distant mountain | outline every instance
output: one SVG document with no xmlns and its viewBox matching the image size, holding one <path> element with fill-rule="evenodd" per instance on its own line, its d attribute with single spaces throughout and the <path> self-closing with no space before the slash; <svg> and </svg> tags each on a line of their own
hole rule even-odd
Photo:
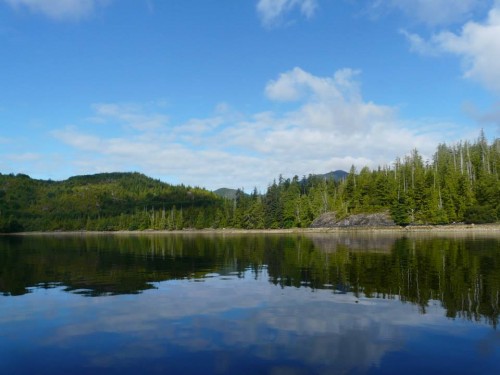
<svg viewBox="0 0 500 375">
<path fill-rule="evenodd" d="M 316 174 L 314 175 L 310 174 L 308 178 L 312 177 L 330 180 L 338 181 L 342 181 L 347 177 L 349 173 L 345 171 L 341 170 L 337 170 L 323 174 Z M 225 188 L 220 188 L 212 192 L 220 197 L 228 199 L 236 199 L 237 189 Z"/>
<path fill-rule="evenodd" d="M 348 176 L 349 173 L 345 171 L 341 170 L 337 170 L 335 171 L 329 172 L 325 174 L 315 175 L 317 177 L 321 177 L 327 179 L 332 179 L 336 181 L 340 181 L 344 179 Z"/>
<path fill-rule="evenodd" d="M 214 191 L 213 192 L 213 193 L 223 198 L 231 199 L 235 199 L 236 197 L 237 189 L 224 188 L 220 188 Z"/>
</svg>

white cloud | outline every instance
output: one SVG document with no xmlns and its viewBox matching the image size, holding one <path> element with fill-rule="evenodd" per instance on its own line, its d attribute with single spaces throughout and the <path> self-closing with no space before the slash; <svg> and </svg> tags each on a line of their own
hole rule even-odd
<svg viewBox="0 0 500 375">
<path fill-rule="evenodd" d="M 316 0 L 259 0 L 257 4 L 257 11 L 264 25 L 268 26 L 272 26 L 276 24 L 279 24 L 285 14 L 290 12 L 295 9 L 298 8 L 301 14 L 302 14 L 307 18 L 313 17 L 318 5 Z"/>
<path fill-rule="evenodd" d="M 468 22 L 464 25 L 459 33 L 455 33 L 446 31 L 433 35 L 429 41 L 424 41 L 420 36 L 413 34 L 407 34 L 413 50 L 420 53 L 431 51 L 454 54 L 462 59 L 464 72 L 465 77 L 478 81 L 487 88 L 500 93 L 500 2 L 497 2 L 495 6 L 490 10 L 487 18 L 483 23 L 472 21 Z"/>
<path fill-rule="evenodd" d="M 79 150 L 83 151 L 98 152 L 102 152 L 102 146 L 101 141 L 99 137 L 80 133 L 74 126 L 70 126 L 63 130 L 56 130 L 52 132 L 52 135 L 67 144 Z"/>
<path fill-rule="evenodd" d="M 347 87 L 352 87 L 354 83 L 351 78 L 357 73 L 349 69 L 339 70 L 334 77 L 317 77 L 296 67 L 292 71 L 281 74 L 277 80 L 270 81 L 265 88 L 266 95 L 272 100 L 285 101 L 293 101 L 301 99 L 308 94 L 317 99 L 338 98 L 342 97 L 342 93 L 340 89 Z"/>
<path fill-rule="evenodd" d="M 465 103 L 463 106 L 463 111 L 476 121 L 481 124 L 485 126 L 485 132 L 488 126 L 496 127 L 496 133 L 500 135 L 500 102 L 494 102 L 492 107 L 486 110 L 482 110 L 478 108 L 472 103 Z"/>
<path fill-rule="evenodd" d="M 54 177 L 54 171 L 62 172 L 66 168 L 67 162 L 66 158 L 62 157 L 57 153 L 29 152 L 21 151 L 15 148 L 1 155 L 0 166 L 1 173 L 21 173 L 30 175 L 33 178 L 38 178 L 45 179 Z"/>
<path fill-rule="evenodd" d="M 158 129 L 167 125 L 168 121 L 168 116 L 156 113 L 148 114 L 143 114 L 144 108 L 140 106 L 128 104 L 118 104 L 100 103 L 93 106 L 96 113 L 96 117 L 94 117 L 94 121 L 103 122 L 116 120 L 136 130 L 143 131 Z"/>
<path fill-rule="evenodd" d="M 266 92 L 270 98 L 279 100 L 303 98 L 302 103 L 295 109 L 273 120 L 267 119 L 267 123 L 274 123 L 266 132 L 266 137 L 255 140 L 255 147 L 267 152 L 290 154 L 302 159 L 310 155 L 317 160 L 326 160 L 332 157 L 357 155 L 358 158 L 375 161 L 375 159 L 394 158 L 398 153 L 407 152 L 399 146 L 404 143 L 415 145 L 415 142 L 426 143 L 408 129 L 402 128 L 395 108 L 364 101 L 358 84 L 354 78 L 358 73 L 349 69 L 340 70 L 332 77 L 317 77 L 298 68 L 283 74 L 275 81 L 271 81 L 266 88 Z M 250 137 L 246 136 L 241 138 L 248 144 Z"/>
<path fill-rule="evenodd" d="M 438 142 L 443 141 L 442 127 L 432 126 L 422 132 L 421 122 L 416 125 L 398 119 L 397 108 L 377 104 L 363 99 L 357 78 L 359 73 L 350 69 L 340 70 L 330 77 L 316 76 L 297 67 L 280 75 L 266 85 L 265 92 L 271 101 L 287 101 L 284 112 L 277 110 L 245 115 L 232 110 L 227 104 L 217 105 L 213 116 L 192 119 L 180 124 L 166 124 L 167 117 L 155 107 L 114 104 L 100 104 L 93 107 L 96 118 L 105 123 L 117 122 L 125 129 L 133 127 L 136 131 L 116 131 L 116 127 L 107 127 L 109 131 L 97 134 L 82 127 L 69 127 L 52 132 L 55 138 L 76 150 L 76 157 L 70 161 L 75 173 L 87 173 L 137 170 L 169 182 L 202 186 L 212 189 L 223 187 L 243 187 L 249 192 L 255 185 L 262 191 L 280 174 L 289 177 L 340 169 L 348 170 L 353 164 L 360 168 L 366 165 L 374 167 L 392 162 L 398 156 L 402 156 L 415 147 L 425 156 L 430 156 Z"/>
<path fill-rule="evenodd" d="M 13 154 L 7 155 L 7 159 L 11 161 L 18 162 L 29 162 L 38 161 L 42 159 L 43 155 L 35 153 L 29 152 L 24 152 L 26 153 L 17 154 Z"/>
<path fill-rule="evenodd" d="M 30 12 L 42 14 L 52 19 L 61 20 L 69 19 L 73 20 L 85 17 L 93 13 L 97 6 L 106 4 L 111 0 L 2 0 L 15 9 L 22 8 L 27 8 Z"/>
<path fill-rule="evenodd" d="M 430 43 L 419 35 L 414 33 L 411 33 L 403 29 L 399 32 L 404 35 L 410 44 L 410 48 L 411 52 L 414 52 L 423 55 L 432 56 L 437 56 L 440 52 L 434 45 Z"/>
<path fill-rule="evenodd" d="M 126 137 L 122 135 L 115 137 L 100 137 L 88 134 L 72 127 L 52 132 L 54 137 L 78 151 L 78 157 L 72 161 L 76 173 L 90 173 L 137 170 L 152 176 L 161 176 L 164 180 L 174 183 L 180 183 L 217 188 L 222 186 L 230 181 L 234 183 L 247 183 L 250 187 L 250 181 L 259 181 L 259 170 L 252 171 L 252 167 L 261 162 L 257 158 L 234 154 L 223 150 L 214 149 L 210 150 L 197 148 L 198 144 L 203 142 L 195 138 L 185 143 L 181 136 L 172 138 L 169 131 L 154 132 L 147 134 L 143 133 L 132 137 Z"/>
<path fill-rule="evenodd" d="M 395 9 L 402 12 L 418 22 L 433 26 L 444 25 L 462 21 L 470 17 L 477 10 L 489 5 L 490 0 L 410 0 L 375 0 L 372 4 L 372 9 Z"/>
<path fill-rule="evenodd" d="M 456 34 L 449 32 L 444 32 L 438 35 L 433 38 L 434 43 L 444 51 L 452 53 L 462 57 L 465 69 L 465 76 L 477 80 L 487 87 L 500 92 L 500 4 L 490 11 L 487 21 L 483 23 L 469 22 L 465 24 L 460 34 Z"/>
</svg>

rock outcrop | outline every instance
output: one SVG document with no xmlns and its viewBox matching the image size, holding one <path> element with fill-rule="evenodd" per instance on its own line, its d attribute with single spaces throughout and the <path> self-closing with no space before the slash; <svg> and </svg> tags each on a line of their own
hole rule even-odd
<svg viewBox="0 0 500 375">
<path fill-rule="evenodd" d="M 341 219 L 338 219 L 335 212 L 328 212 L 321 215 L 313 221 L 310 227 L 313 228 L 324 228 L 347 227 L 374 227 L 395 226 L 395 223 L 387 212 L 370 214 L 359 214 L 351 215 Z"/>
</svg>

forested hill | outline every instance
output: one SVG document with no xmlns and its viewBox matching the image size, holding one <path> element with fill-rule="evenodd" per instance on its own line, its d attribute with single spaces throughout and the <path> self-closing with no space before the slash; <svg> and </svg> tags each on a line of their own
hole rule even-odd
<svg viewBox="0 0 500 375">
<path fill-rule="evenodd" d="M 93 175 L 75 176 L 63 181 L 50 181 L 32 179 L 26 175 L 0 175 L 0 231 L 37 230 L 78 230 L 82 229 L 103 230 L 128 229 L 146 229 L 151 227 L 151 212 L 162 211 L 164 228 L 174 228 L 176 223 L 170 223 L 171 215 L 167 218 L 166 211 L 170 213 L 178 208 L 189 212 L 220 203 L 220 198 L 205 189 L 181 185 L 175 186 L 153 179 L 139 173 L 103 173 Z"/>
<path fill-rule="evenodd" d="M 280 178 L 269 185 L 265 193 L 236 191 L 234 198 L 224 198 L 204 189 L 184 186 L 173 186 L 137 173 L 109 173 L 86 176 L 77 176 L 61 182 L 36 180 L 24 175 L 0 175 L 0 232 L 48 230 L 126 230 L 204 228 L 221 228 L 228 227 L 249 229 L 307 227 L 319 216 L 327 212 L 335 212 L 335 217 L 340 219 L 354 214 L 388 212 L 397 224 L 444 224 L 456 222 L 479 223 L 499 222 L 500 218 L 500 137 L 489 144 L 483 134 L 473 142 L 466 141 L 451 146 L 439 145 L 432 159 L 424 161 L 418 150 L 413 150 L 406 157 L 396 159 L 391 166 L 381 166 L 374 171 L 366 167 L 358 171 L 353 166 L 347 176 L 338 179 L 325 175 L 311 175 L 307 177 Z"/>
</svg>

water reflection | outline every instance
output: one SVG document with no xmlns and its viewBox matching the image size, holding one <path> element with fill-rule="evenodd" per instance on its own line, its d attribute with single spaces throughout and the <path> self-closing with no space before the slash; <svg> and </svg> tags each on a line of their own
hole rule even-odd
<svg viewBox="0 0 500 375">
<path fill-rule="evenodd" d="M 0 239 L 0 289 L 6 297 L 0 297 L 0 373 L 93 373 L 249 374 L 416 373 L 496 373 L 499 369 L 500 337 L 494 328 L 498 319 L 499 261 L 499 239 L 382 237 L 361 239 L 330 236 L 151 236 L 4 237 Z M 82 296 L 107 296 L 103 298 L 82 298 Z"/>
<path fill-rule="evenodd" d="M 276 287 L 267 282 L 268 272 L 264 267 L 257 281 L 250 269 L 229 284 L 219 276 L 206 279 L 202 288 L 194 281 L 167 281 L 159 283 L 156 290 L 145 291 L 141 296 L 121 295 L 89 300 L 63 291 L 60 287 L 29 294 L 22 298 L 8 299 L 0 318 L 0 329 L 10 342 L 0 341 L 0 357 L 5 373 L 47 373 L 135 373 L 140 372 L 198 374 L 236 373 L 301 374 L 363 373 L 382 371 L 387 365 L 387 356 L 398 352 L 398 361 L 411 360 L 430 354 L 422 349 L 432 344 L 426 335 L 445 336 L 451 341 L 447 345 L 450 351 L 457 348 L 462 351 L 478 333 L 470 323 L 458 324 L 445 318 L 440 308 L 431 306 L 425 316 L 417 313 L 413 305 L 392 300 L 373 299 L 345 294 L 333 298 L 329 290 L 318 290 L 313 293 L 308 288 L 285 288 L 276 293 Z M 429 364 L 427 370 L 453 370 L 457 373 L 479 355 L 479 347 L 472 345 L 464 355 L 454 359 L 453 363 Z M 488 354 L 481 357 L 488 370 L 494 369 L 498 352 L 498 337 L 489 336 L 488 331 L 479 330 Z M 415 351 L 408 351 L 408 345 L 417 345 Z M 405 373 L 420 373 L 408 368 Z M 411 331 L 417 329 L 419 334 L 412 336 Z M 29 353 L 30 361 L 21 359 Z M 58 353 L 56 360 L 51 353 Z M 450 355 L 447 351 L 439 355 Z"/>
<path fill-rule="evenodd" d="M 314 289 L 331 289 L 336 293 L 353 292 L 356 297 L 395 298 L 417 304 L 424 314 L 431 300 L 441 300 L 450 318 L 458 316 L 476 320 L 485 317 L 493 326 L 498 322 L 500 279 L 500 241 L 494 238 L 479 239 L 382 237 L 372 238 L 333 236 L 190 236 L 73 236 L 9 237 L 0 239 L 0 290 L 5 295 L 19 295 L 29 292 L 30 288 L 48 288 L 63 284 L 68 291 L 89 296 L 137 293 L 154 287 L 155 282 L 176 279 L 202 279 L 214 274 L 241 277 L 247 268 L 253 270 L 252 277 L 257 278 L 266 266 L 271 283 L 282 286 L 307 287 Z"/>
<path fill-rule="evenodd" d="M 95 296 L 139 293 L 152 288 L 160 281 L 185 279 L 202 281 L 212 275 L 222 275 L 227 278 L 243 277 L 245 270 L 252 270 L 252 278 L 257 278 L 266 267 L 269 282 L 282 287 L 307 287 L 315 290 L 330 289 L 336 294 L 351 293 L 358 297 L 397 299 L 418 305 L 422 313 L 426 312 L 431 301 L 440 300 L 448 317 L 461 317 L 477 320 L 484 318 L 495 327 L 498 321 L 500 281 L 500 240 L 496 238 L 459 238 L 372 236 L 305 235 L 289 236 L 280 235 L 220 236 L 169 235 L 131 236 L 90 235 L 72 236 L 63 235 L 34 237 L 0 237 L 0 291 L 5 295 L 22 295 L 34 288 L 49 288 L 63 284 L 66 291 L 87 296 Z"/>
</svg>

